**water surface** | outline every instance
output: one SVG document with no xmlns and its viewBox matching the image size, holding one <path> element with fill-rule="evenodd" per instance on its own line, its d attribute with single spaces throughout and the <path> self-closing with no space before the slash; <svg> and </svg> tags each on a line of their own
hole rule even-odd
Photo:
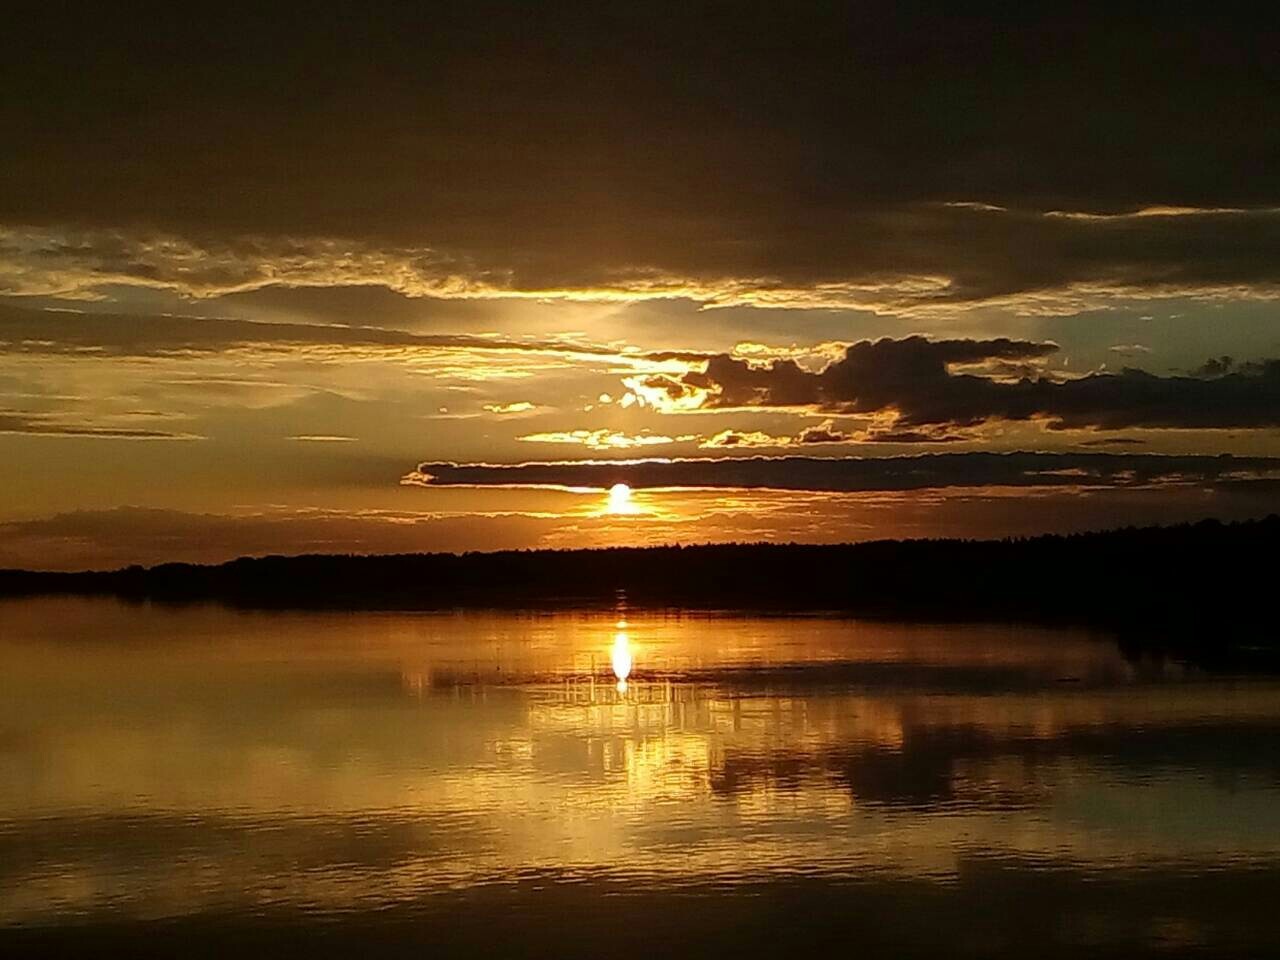
<svg viewBox="0 0 1280 960">
<path fill-rule="evenodd" d="M 1205 675 L 1173 664 L 1126 662 L 1108 636 L 1028 627 L 907 625 L 818 618 L 760 619 L 625 612 L 537 614 L 258 614 L 207 607 L 128 606 L 111 600 L 51 599 L 0 603 L 0 949 L 171 954 L 250 952 L 581 956 L 727 952 L 775 956 L 818 947 L 890 956 L 1269 954 L 1280 948 L 1280 684 L 1268 678 Z"/>
</svg>

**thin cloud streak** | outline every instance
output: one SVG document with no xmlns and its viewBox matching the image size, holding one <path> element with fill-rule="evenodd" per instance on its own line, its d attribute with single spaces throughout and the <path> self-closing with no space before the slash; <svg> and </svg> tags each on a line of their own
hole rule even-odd
<svg viewBox="0 0 1280 960">
<path fill-rule="evenodd" d="M 67 438 L 146 441 L 189 441 L 204 440 L 203 436 L 191 433 L 168 431 L 151 428 L 132 428 L 99 423 L 74 421 L 60 415 L 6 412 L 0 411 L 0 434 L 35 436 L 55 438 Z"/>
<path fill-rule="evenodd" d="M 276 349 L 340 348 L 348 353 L 361 347 L 385 353 L 403 350 L 461 350 L 547 354 L 624 364 L 639 360 L 610 348 L 574 342 L 444 334 L 423 334 L 380 328 L 251 321 L 235 319 L 33 310 L 0 304 L 0 352 L 26 354 L 113 357 L 181 357 L 219 353 L 237 347 Z"/>
</svg>

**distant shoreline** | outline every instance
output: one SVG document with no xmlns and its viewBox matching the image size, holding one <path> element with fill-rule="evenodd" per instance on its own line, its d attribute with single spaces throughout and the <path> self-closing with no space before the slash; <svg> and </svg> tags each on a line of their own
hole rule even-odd
<svg viewBox="0 0 1280 960">
<path fill-rule="evenodd" d="M 0 570 L 0 597 L 47 595 L 111 595 L 125 600 L 170 603 L 214 602 L 245 609 L 418 610 L 483 607 L 545 609 L 612 607 L 622 595 L 631 607 L 787 613 L 821 613 L 914 620 L 983 620 L 1092 625 L 1143 638 L 1139 644 L 1198 651 L 1280 649 L 1274 598 L 1280 542 L 1280 516 L 1229 524 L 1211 520 L 1194 524 L 991 541 L 939 540 L 880 541 L 839 545 L 746 544 L 366 556 L 316 555 L 243 558 L 216 565 L 171 564 L 82 573 Z"/>
</svg>

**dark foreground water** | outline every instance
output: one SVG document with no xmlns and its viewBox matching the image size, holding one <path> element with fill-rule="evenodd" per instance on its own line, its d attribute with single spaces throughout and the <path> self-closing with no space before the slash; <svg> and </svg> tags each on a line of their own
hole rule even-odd
<svg viewBox="0 0 1280 960">
<path fill-rule="evenodd" d="M 533 615 L 243 614 L 212 608 L 167 609 L 63 599 L 0 603 L 0 954 L 288 956 L 792 956 L 819 949 L 863 956 L 1275 956 L 1280 949 L 1280 682 L 1265 678 L 1207 676 L 1170 665 L 1126 663 L 1107 637 L 1020 627 L 916 626 L 836 620 L 582 614 Z"/>
</svg>

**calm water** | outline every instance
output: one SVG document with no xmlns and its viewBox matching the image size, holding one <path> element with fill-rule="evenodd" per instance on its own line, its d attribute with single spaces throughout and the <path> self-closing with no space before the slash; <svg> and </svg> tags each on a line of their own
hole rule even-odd
<svg viewBox="0 0 1280 960">
<path fill-rule="evenodd" d="M 214 608 L 166 609 L 63 599 L 0 603 L 0 952 L 228 953 L 583 956 L 724 954 L 785 956 L 806 948 L 888 956 L 1276 954 L 1280 940 L 1280 686 L 1272 679 L 1211 677 L 1168 665 L 1126 663 L 1108 637 L 1028 628 L 913 626 L 840 620 L 584 614 L 244 614 Z"/>
</svg>

